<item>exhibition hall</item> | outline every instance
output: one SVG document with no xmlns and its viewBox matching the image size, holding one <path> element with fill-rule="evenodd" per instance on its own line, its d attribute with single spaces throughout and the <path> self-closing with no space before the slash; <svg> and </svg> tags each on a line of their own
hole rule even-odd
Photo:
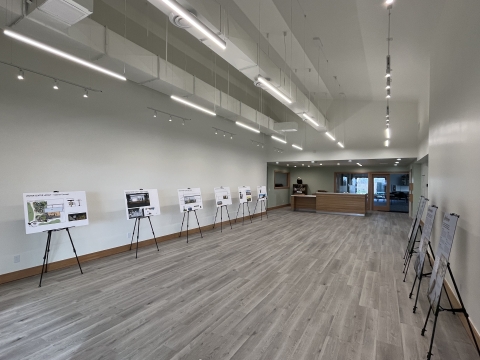
<svg viewBox="0 0 480 360">
<path fill-rule="evenodd" d="M 0 187 L 4 192 L 0 204 L 0 359 L 263 360 L 461 360 L 480 359 L 480 261 L 480 210 L 474 190 L 479 175 L 480 129 L 480 2 L 471 0 L 0 0 Z"/>
</svg>

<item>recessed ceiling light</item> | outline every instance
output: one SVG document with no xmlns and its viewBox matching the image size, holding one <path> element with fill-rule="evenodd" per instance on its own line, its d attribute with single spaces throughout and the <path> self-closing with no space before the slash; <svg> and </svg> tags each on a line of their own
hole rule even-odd
<svg viewBox="0 0 480 360">
<path fill-rule="evenodd" d="M 358 163 L 357 164 L 358 166 L 362 166 L 362 164 Z"/>
<path fill-rule="evenodd" d="M 278 160 L 276 163 L 277 164 L 279 164 Z"/>
<path fill-rule="evenodd" d="M 337 165 L 340 165 L 340 163 L 337 163 Z"/>
<path fill-rule="evenodd" d="M 319 165 L 322 166 L 324 164 L 320 163 Z"/>
<path fill-rule="evenodd" d="M 348 162 L 352 162 L 352 160 L 348 160 Z"/>
<path fill-rule="evenodd" d="M 310 167 L 310 165 L 307 166 Z"/>
<path fill-rule="evenodd" d="M 401 161 L 401 158 L 397 158 L 398 161 Z"/>
<path fill-rule="evenodd" d="M 312 164 L 316 162 L 312 160 L 311 162 Z"/>
<path fill-rule="evenodd" d="M 298 166 L 295 165 L 294 167 L 296 168 Z"/>
<path fill-rule="evenodd" d="M 304 166 L 304 164 L 301 165 Z"/>
</svg>

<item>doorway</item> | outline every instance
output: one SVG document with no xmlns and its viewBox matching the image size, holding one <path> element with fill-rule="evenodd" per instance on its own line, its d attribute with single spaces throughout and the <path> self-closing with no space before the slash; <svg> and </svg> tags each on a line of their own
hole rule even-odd
<svg viewBox="0 0 480 360">
<path fill-rule="evenodd" d="M 372 181 L 370 183 L 371 187 L 372 201 L 372 210 L 377 211 L 390 211 L 390 174 L 382 174 L 372 173 L 371 176 Z"/>
</svg>

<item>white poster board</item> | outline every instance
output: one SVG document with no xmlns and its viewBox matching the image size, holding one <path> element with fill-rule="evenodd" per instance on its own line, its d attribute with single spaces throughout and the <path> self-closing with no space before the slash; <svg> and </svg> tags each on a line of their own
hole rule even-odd
<svg viewBox="0 0 480 360">
<path fill-rule="evenodd" d="M 252 195 L 251 191 L 250 186 L 239 186 L 238 189 L 239 194 L 239 198 L 240 204 L 253 201 L 252 200 Z"/>
<path fill-rule="evenodd" d="M 203 203 L 200 188 L 189 188 L 185 189 L 178 189 L 178 194 L 180 210 L 181 213 L 189 211 L 199 210 L 203 209 Z"/>
<path fill-rule="evenodd" d="M 266 186 L 257 186 L 257 190 L 258 200 L 261 201 L 265 201 L 267 198 L 267 193 Z"/>
<path fill-rule="evenodd" d="M 442 226 L 439 243 L 429 285 L 427 294 L 430 304 L 435 312 L 436 311 L 441 293 L 442 287 L 447 269 L 450 254 L 453 243 L 454 236 L 458 220 L 458 215 L 454 214 L 445 214 L 442 222 Z"/>
<path fill-rule="evenodd" d="M 215 200 L 216 206 L 219 207 L 227 205 L 232 205 L 232 202 L 230 188 L 221 186 L 222 187 L 216 187 L 214 188 Z"/>
<path fill-rule="evenodd" d="M 408 249 L 408 253 L 411 254 L 413 250 L 418 231 L 425 207 L 429 199 L 422 197 L 421 202 L 420 200 L 419 208 L 417 213 L 417 217 L 413 231 L 410 237 L 409 238 Z"/>
<path fill-rule="evenodd" d="M 428 244 L 430 240 L 432 228 L 433 228 L 434 221 L 438 207 L 434 205 L 428 207 L 426 218 L 423 229 L 418 251 L 418 255 L 414 267 L 419 279 L 422 275 L 426 253 L 428 249 Z"/>
<path fill-rule="evenodd" d="M 408 242 L 411 239 L 415 225 L 418 223 L 420 209 L 425 207 L 421 205 L 424 203 L 425 197 L 423 196 L 421 196 L 415 217 L 413 218 L 411 226 L 409 230 L 408 237 Z"/>
<path fill-rule="evenodd" d="M 84 191 L 69 191 L 65 192 L 26 193 L 23 194 L 26 234 L 37 233 L 52 230 L 89 225 L 88 216 L 86 194 Z"/>
<path fill-rule="evenodd" d="M 125 190 L 124 193 L 127 219 L 131 219 L 135 218 L 160 215 L 160 206 L 158 197 L 158 193 L 157 189 L 139 189 L 137 190 Z"/>
</svg>

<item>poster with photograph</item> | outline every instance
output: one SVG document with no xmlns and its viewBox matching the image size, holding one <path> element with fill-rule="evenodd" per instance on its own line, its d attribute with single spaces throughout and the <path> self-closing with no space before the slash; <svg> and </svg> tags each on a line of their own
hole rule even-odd
<svg viewBox="0 0 480 360">
<path fill-rule="evenodd" d="M 451 250 L 453 243 L 454 236 L 458 220 L 458 216 L 454 214 L 445 214 L 443 219 L 439 243 L 434 264 L 432 271 L 429 285 L 427 295 L 431 306 L 434 311 L 436 310 L 440 297 Z"/>
<path fill-rule="evenodd" d="M 252 200 L 252 195 L 251 191 L 250 186 L 240 186 L 239 188 L 238 186 L 239 198 L 240 204 L 245 203 L 251 202 Z"/>
<path fill-rule="evenodd" d="M 216 206 L 219 207 L 227 205 L 231 205 L 232 203 L 230 188 L 228 187 L 215 187 L 214 190 Z"/>
<path fill-rule="evenodd" d="M 36 233 L 51 230 L 88 225 L 89 221 L 87 208 L 86 193 L 83 191 L 68 191 L 66 192 L 25 193 L 23 195 L 26 234 Z"/>
<path fill-rule="evenodd" d="M 413 231 L 410 238 L 409 237 L 408 249 L 408 253 L 411 254 L 413 250 L 415 243 L 418 231 L 420 224 L 420 222 L 423 216 L 424 209 L 429 199 L 423 198 L 422 198 L 419 204 L 419 208 L 417 213 L 417 217 Z"/>
<path fill-rule="evenodd" d="M 178 194 L 180 210 L 181 213 L 189 211 L 199 210 L 203 209 L 203 203 L 200 188 L 189 188 L 185 189 L 178 189 Z"/>
<path fill-rule="evenodd" d="M 257 186 L 257 190 L 258 198 L 259 201 L 265 201 L 267 198 L 267 193 L 266 186 Z"/>
<path fill-rule="evenodd" d="M 158 197 L 158 193 L 157 189 L 141 189 L 137 190 L 128 190 L 124 191 L 125 196 L 125 200 L 126 210 L 127 219 L 160 215 L 160 206 Z"/>
<path fill-rule="evenodd" d="M 418 255 L 416 259 L 414 267 L 418 278 L 420 278 L 422 274 L 426 253 L 428 249 L 428 244 L 430 240 L 431 232 L 433 227 L 435 216 L 436 216 L 437 206 L 433 205 L 428 207 L 426 218 L 423 229 L 418 251 Z"/>
<path fill-rule="evenodd" d="M 423 196 L 421 196 L 415 217 L 413 218 L 411 226 L 409 230 L 408 236 L 408 240 L 409 242 L 411 238 L 413 233 L 414 228 L 418 222 L 420 209 L 422 208 L 422 204 L 424 203 L 425 197 Z"/>
</svg>

